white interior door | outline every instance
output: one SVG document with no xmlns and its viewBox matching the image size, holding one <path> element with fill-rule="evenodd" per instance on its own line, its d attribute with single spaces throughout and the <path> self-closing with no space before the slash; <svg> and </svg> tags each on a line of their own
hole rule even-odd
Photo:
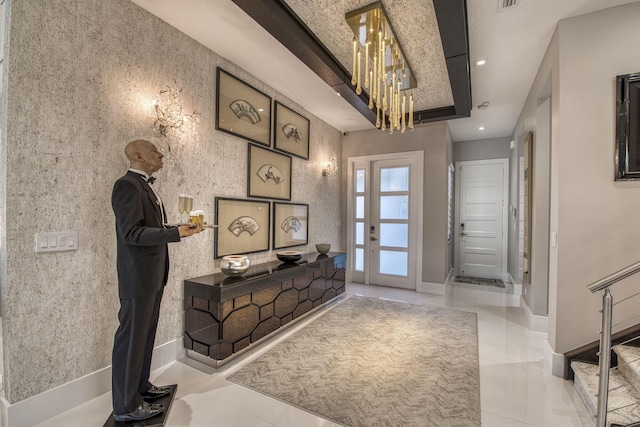
<svg viewBox="0 0 640 427">
<path fill-rule="evenodd" d="M 416 288 L 417 277 L 418 239 L 420 223 L 419 216 L 421 200 L 419 196 L 421 177 L 421 156 L 405 157 L 398 158 L 379 158 L 356 161 L 349 158 L 350 170 L 349 204 L 348 209 L 351 220 L 348 228 L 349 232 L 350 275 L 348 280 L 356 282 L 412 289 Z"/>
<path fill-rule="evenodd" d="M 456 163 L 458 201 L 457 206 L 457 227 L 458 232 L 457 255 L 458 276 L 506 280 L 506 231 L 507 221 L 506 204 L 508 184 L 508 159 L 498 159 L 494 160 L 462 162 Z"/>
</svg>

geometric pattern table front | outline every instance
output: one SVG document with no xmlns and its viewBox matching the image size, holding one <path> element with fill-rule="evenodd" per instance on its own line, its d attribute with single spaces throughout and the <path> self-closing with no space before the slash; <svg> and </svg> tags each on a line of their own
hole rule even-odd
<svg viewBox="0 0 640 427">
<path fill-rule="evenodd" d="M 185 348 L 218 361 L 223 360 L 240 351 L 284 326 L 293 320 L 329 301 L 345 291 L 345 270 L 346 254 L 330 254 L 326 256 L 306 256 L 301 264 L 279 264 L 274 268 L 269 269 L 269 274 L 260 275 L 236 282 L 235 286 L 243 287 L 228 293 L 232 296 L 225 299 L 224 293 L 208 293 L 206 287 L 226 285 L 216 284 L 216 280 L 225 280 L 225 276 L 205 276 L 215 284 L 209 283 L 204 280 L 190 279 L 184 283 L 190 285 L 185 287 L 185 323 L 184 344 Z"/>
</svg>

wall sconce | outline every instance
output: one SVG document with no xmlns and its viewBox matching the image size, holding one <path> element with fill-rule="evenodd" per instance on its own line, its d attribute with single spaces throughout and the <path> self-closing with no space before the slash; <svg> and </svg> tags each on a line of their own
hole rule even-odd
<svg viewBox="0 0 640 427">
<path fill-rule="evenodd" d="M 180 101 L 180 94 L 183 89 L 167 85 L 167 89 L 159 90 L 158 98 L 153 101 L 156 117 L 154 124 L 154 129 L 165 137 L 173 133 L 182 134 L 181 128 L 190 121 L 199 122 L 199 118 L 197 117 L 200 113 L 195 109 L 192 114 L 185 115 L 182 111 L 183 107 Z M 178 83 L 174 80 L 176 87 Z"/>
<path fill-rule="evenodd" d="M 329 177 L 335 176 L 337 172 L 337 157 L 335 152 L 334 152 L 323 168 L 322 171 L 322 176 Z"/>
</svg>

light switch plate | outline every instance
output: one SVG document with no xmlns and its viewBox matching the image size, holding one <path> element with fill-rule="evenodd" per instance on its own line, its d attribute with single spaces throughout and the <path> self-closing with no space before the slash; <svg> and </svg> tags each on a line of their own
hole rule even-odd
<svg viewBox="0 0 640 427">
<path fill-rule="evenodd" d="M 35 252 L 46 252 L 69 251 L 78 249 L 78 231 L 71 231 L 67 232 L 51 232 L 35 233 Z"/>
</svg>

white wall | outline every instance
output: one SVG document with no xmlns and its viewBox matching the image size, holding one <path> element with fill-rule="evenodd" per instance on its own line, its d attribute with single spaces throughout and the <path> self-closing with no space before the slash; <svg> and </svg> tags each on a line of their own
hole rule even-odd
<svg viewBox="0 0 640 427">
<path fill-rule="evenodd" d="M 640 182 L 614 182 L 615 114 L 615 79 L 617 75 L 640 71 L 640 56 L 634 53 L 640 44 L 640 3 L 633 3 L 560 22 L 534 83 L 514 133 L 514 139 L 524 132 L 536 130 L 536 110 L 540 101 L 547 97 L 547 88 L 551 87 L 551 114 L 552 120 L 550 204 L 549 228 L 558 233 L 558 248 L 549 248 L 549 342 L 555 353 L 562 353 L 599 339 L 601 294 L 592 294 L 585 288 L 588 284 L 640 260 L 640 200 Z M 615 300 L 632 294 L 632 288 L 638 289 L 640 278 L 634 277 L 615 285 L 612 290 Z M 617 306 L 614 321 L 627 318 L 638 312 L 631 303 Z M 534 175 L 534 186 L 548 178 Z M 535 248 L 534 257 L 544 251 Z M 631 325 L 622 323 L 617 329 Z M 537 238 L 549 237 L 536 234 Z"/>
<path fill-rule="evenodd" d="M 602 295 L 591 295 L 585 286 L 640 259 L 640 206 L 640 183 L 614 182 L 615 112 L 615 76 L 640 71 L 640 56 L 634 53 L 640 44 L 640 2 L 561 22 L 559 26 L 560 54 L 559 72 L 560 124 L 557 155 L 559 160 L 557 175 L 558 230 L 559 240 L 557 255 L 557 308 L 556 353 L 569 350 L 589 340 L 597 339 L 600 324 L 598 312 Z M 612 288 L 615 299 L 619 299 L 638 289 L 639 277 L 634 277 Z M 618 316 L 625 317 L 625 313 L 637 315 L 637 302 L 617 307 Z"/>
</svg>

